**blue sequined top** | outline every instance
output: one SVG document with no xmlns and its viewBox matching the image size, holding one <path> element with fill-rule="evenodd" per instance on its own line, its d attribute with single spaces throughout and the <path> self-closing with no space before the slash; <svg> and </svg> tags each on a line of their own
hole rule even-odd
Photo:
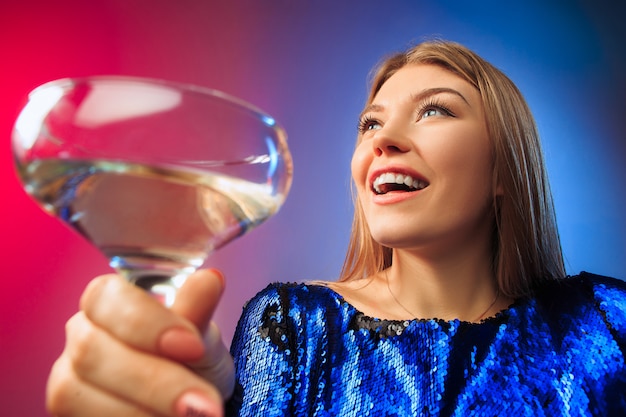
<svg viewBox="0 0 626 417">
<path fill-rule="evenodd" d="M 507 309 L 479 323 L 435 320 L 392 321 L 367 317 L 329 288 L 317 285 L 293 284 L 271 284 L 245 305 L 231 348 L 236 367 L 237 383 L 234 395 L 227 404 L 227 415 L 258 416 L 626 416 L 626 282 L 587 273 L 543 287 L 533 298 L 517 301 Z"/>
</svg>

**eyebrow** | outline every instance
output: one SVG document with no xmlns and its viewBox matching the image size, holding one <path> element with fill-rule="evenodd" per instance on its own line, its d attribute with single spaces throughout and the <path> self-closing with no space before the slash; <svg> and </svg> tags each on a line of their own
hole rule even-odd
<svg viewBox="0 0 626 417">
<path fill-rule="evenodd" d="M 465 97 L 458 91 L 454 89 L 445 87 L 437 87 L 423 90 L 416 94 L 411 94 L 411 100 L 414 104 L 424 100 L 429 97 L 439 94 L 446 93 L 453 94 L 459 97 L 469 106 L 469 103 Z M 382 112 L 386 108 L 382 105 L 376 104 L 370 104 L 361 112 L 360 117 L 362 118 L 366 113 L 373 112 Z"/>
</svg>

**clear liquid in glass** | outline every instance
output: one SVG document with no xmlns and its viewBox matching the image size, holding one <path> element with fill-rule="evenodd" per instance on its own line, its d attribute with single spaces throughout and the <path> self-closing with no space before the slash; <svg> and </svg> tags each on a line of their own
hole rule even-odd
<svg viewBox="0 0 626 417">
<path fill-rule="evenodd" d="M 175 294 L 158 294 L 155 283 L 185 277 L 203 264 L 210 253 L 259 224 L 276 212 L 284 196 L 276 194 L 270 184 L 257 184 L 219 173 L 185 170 L 164 166 L 150 166 L 103 160 L 75 160 L 47 159 L 32 161 L 19 169 L 25 188 L 49 213 L 58 217 L 89 240 L 107 256 L 111 266 L 127 277 L 132 282 L 151 291 L 161 298 L 173 297 Z"/>
</svg>

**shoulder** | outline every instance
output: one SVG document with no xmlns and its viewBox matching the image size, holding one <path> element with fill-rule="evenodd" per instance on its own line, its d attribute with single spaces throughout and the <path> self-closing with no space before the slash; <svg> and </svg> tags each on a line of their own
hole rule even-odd
<svg viewBox="0 0 626 417">
<path fill-rule="evenodd" d="M 567 293 L 581 293 L 586 295 L 596 301 L 599 306 L 610 308 L 626 308 L 626 281 L 606 276 L 591 273 L 582 271 L 579 275 L 570 276 L 561 281 L 556 290 L 561 290 Z"/>
<path fill-rule="evenodd" d="M 323 282 L 307 283 L 291 283 L 272 283 L 260 291 L 244 305 L 243 314 L 241 320 L 252 320 L 258 323 L 269 320 L 283 322 L 290 320 L 296 320 L 300 321 L 303 316 L 314 316 L 325 315 L 330 310 L 339 308 L 342 303 L 342 297 Z"/>
<path fill-rule="evenodd" d="M 245 304 L 234 335 L 232 347 L 237 348 L 255 342 L 266 341 L 283 351 L 295 343 L 301 338 L 309 341 L 323 337 L 329 333 L 339 332 L 345 328 L 349 314 L 340 296 L 327 286 L 317 284 L 295 283 L 272 283 L 260 291 Z"/>
<path fill-rule="evenodd" d="M 565 278 L 547 283 L 538 288 L 536 295 L 540 298 L 550 298 L 557 297 L 562 300 L 565 296 L 572 296 L 576 298 L 589 298 L 600 300 L 610 298 L 618 304 L 623 304 L 626 299 L 626 281 L 606 276 L 590 273 L 584 271 L 576 275 L 568 276 Z"/>
<path fill-rule="evenodd" d="M 244 305 L 244 309 L 251 309 L 262 308 L 274 304 L 278 304 L 287 307 L 306 307 L 317 306 L 321 304 L 334 304 L 341 299 L 341 296 L 336 292 L 326 282 L 321 282 L 301 283 L 292 282 L 284 283 L 272 283 L 260 291 Z"/>
<path fill-rule="evenodd" d="M 626 343 L 626 281 L 614 278 L 582 271 L 580 274 L 568 277 L 548 284 L 537 292 L 536 298 L 545 311 L 555 313 L 560 316 L 561 312 L 576 320 L 589 321 L 593 315 L 598 317 L 611 332 L 616 337 Z"/>
<path fill-rule="evenodd" d="M 578 278 L 593 288 L 595 292 L 609 292 L 623 300 L 626 296 L 626 281 L 611 277 L 585 272 L 581 272 L 580 274 L 571 278 Z"/>
<path fill-rule="evenodd" d="M 582 272 L 579 276 L 582 281 L 589 287 L 597 307 L 605 316 L 607 321 L 613 329 L 626 337 L 626 281 L 586 272 Z"/>
</svg>

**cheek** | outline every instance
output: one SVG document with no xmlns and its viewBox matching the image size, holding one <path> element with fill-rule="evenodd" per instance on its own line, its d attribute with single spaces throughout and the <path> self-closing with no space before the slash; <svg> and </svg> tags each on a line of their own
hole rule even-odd
<svg viewBox="0 0 626 417">
<path fill-rule="evenodd" d="M 352 157 L 351 162 L 351 171 L 352 177 L 357 186 L 357 187 L 361 188 L 365 184 L 369 162 L 367 155 L 363 146 L 365 145 L 359 145 L 355 150 Z"/>
<path fill-rule="evenodd" d="M 480 184 L 491 183 L 492 176 L 493 158 L 491 151 L 491 146 L 488 138 L 481 131 L 474 134 L 461 135 L 454 140 L 448 141 L 442 141 L 433 146 L 428 153 L 430 156 L 428 163 L 435 172 L 443 176 L 452 176 L 462 183 L 470 181 L 474 182 L 479 181 Z"/>
<path fill-rule="evenodd" d="M 454 145 L 438 147 L 436 151 L 430 154 L 429 164 L 435 175 L 434 180 L 442 187 L 436 187 L 443 197 L 453 206 L 462 206 L 469 210 L 471 206 L 480 211 L 491 204 L 493 193 L 492 183 L 493 179 L 493 159 L 488 141 L 484 140 L 473 140 L 459 141 Z M 459 142 L 466 145 L 459 146 Z"/>
<path fill-rule="evenodd" d="M 371 162 L 371 158 L 368 158 L 368 154 L 363 151 L 362 147 L 357 147 L 351 159 L 351 173 L 354 186 L 353 190 L 356 191 L 356 198 L 359 200 L 361 207 L 365 207 L 365 200 L 368 192 L 367 179 L 367 173 Z"/>
</svg>

